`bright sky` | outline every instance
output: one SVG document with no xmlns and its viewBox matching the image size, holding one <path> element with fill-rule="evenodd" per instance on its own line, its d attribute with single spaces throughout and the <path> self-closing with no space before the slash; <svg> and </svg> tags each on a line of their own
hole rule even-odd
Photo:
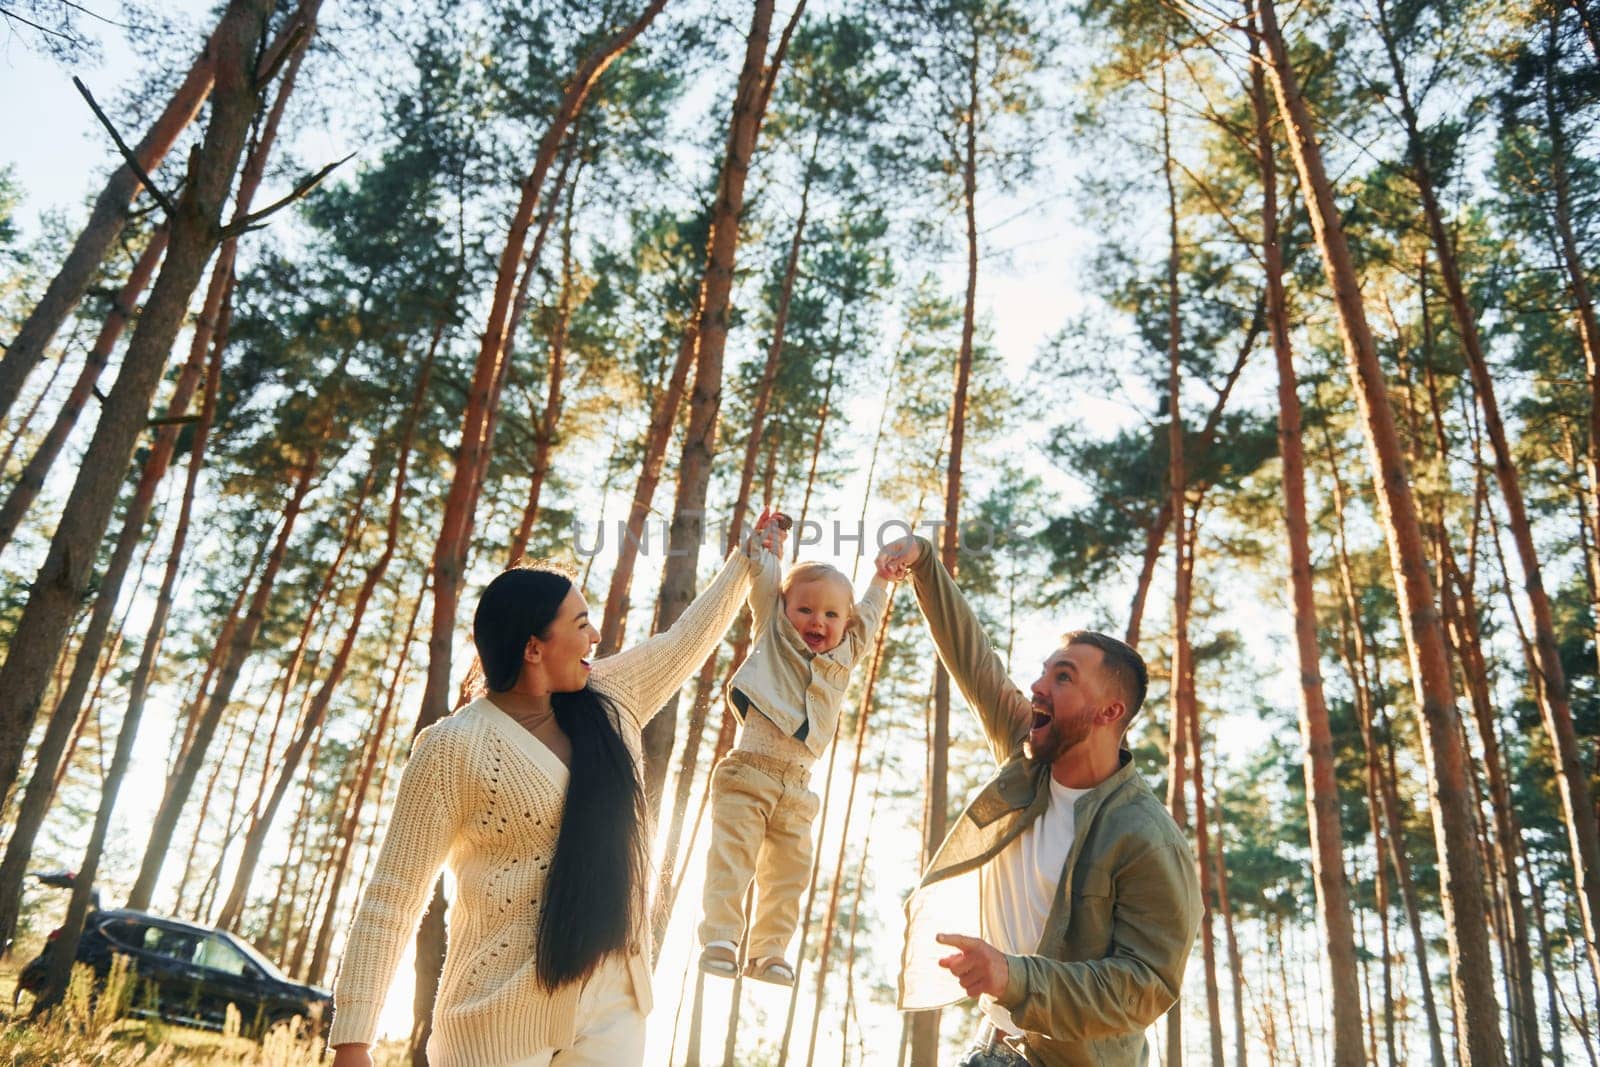
<svg viewBox="0 0 1600 1067">
<path fill-rule="evenodd" d="M 0 141 L 26 195 L 20 221 L 32 231 L 42 213 L 60 212 L 74 225 L 111 156 L 106 139 L 71 84 L 71 74 L 79 73 L 103 102 L 128 83 L 135 71 L 134 59 L 116 31 L 105 33 L 103 62 L 72 72 L 30 51 L 0 31 Z M 1093 239 L 1072 219 L 1067 198 L 1032 189 L 1023 197 L 986 204 L 985 217 L 1000 221 L 985 232 L 984 248 L 1001 253 L 985 262 L 979 294 L 1010 376 L 1021 384 L 1041 344 L 1081 302 L 1082 255 Z M 900 903 L 918 868 L 917 841 L 880 812 L 872 843 L 878 898 L 869 908 L 895 927 L 868 931 L 880 967 L 891 966 L 898 950 Z M 665 1062 L 679 1000 L 678 985 L 691 960 L 695 906 L 678 906 L 657 973 L 657 1010 L 651 1021 L 649 1063 Z M 171 718 L 169 709 L 153 708 L 142 732 L 138 770 L 124 787 L 117 820 L 131 840 L 155 807 Z M 1064 627 L 1064 620 L 1023 620 L 1012 667 L 1026 681 Z M 899 1043 L 899 1017 L 862 998 L 861 1015 L 869 1049 L 890 1050 Z M 781 1032 L 785 1000 L 782 992 L 756 984 L 745 1003 L 763 1033 Z M 704 1044 L 708 1057 L 721 1048 L 728 984 L 708 981 Z M 403 964 L 384 1016 L 386 1031 L 397 1036 L 410 1028 L 410 962 Z M 1125 421 L 1130 412 L 1110 401 L 1080 400 L 1077 414 L 1099 429 Z M 817 514 L 854 518 L 860 510 L 861 481 L 816 504 Z M 832 1062 L 840 991 L 832 985 L 819 1062 Z M 706 831 L 701 831 L 681 900 L 698 901 Z M 202 0 L 166 0 L 168 8 L 187 12 L 198 26 L 210 5 Z M 949 293 L 960 292 L 962 262 L 942 264 Z M 856 827 L 863 825 L 872 782 L 864 780 L 856 804 Z M 796 1022 L 800 1033 L 809 1025 L 811 984 L 807 983 Z M 1064 184 L 1075 163 L 1057 159 L 1045 172 Z M 842 815 L 843 789 L 839 789 L 828 821 L 836 827 Z M 636 587 L 654 588 L 655 577 L 647 560 Z M 1053 473 L 1050 488 L 1067 496 L 1074 487 Z M 1018 426 L 1021 442 L 1038 440 L 1031 427 Z M 894 516 L 870 511 L 868 527 Z M 854 558 L 836 559 L 848 572 Z M 98 0 L 98 7 L 111 9 L 111 0 Z M 596 570 L 608 569 L 603 557 Z"/>
</svg>

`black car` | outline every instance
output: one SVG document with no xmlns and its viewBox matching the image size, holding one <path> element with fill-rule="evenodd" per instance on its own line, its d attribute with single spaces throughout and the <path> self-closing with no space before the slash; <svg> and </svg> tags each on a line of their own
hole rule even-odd
<svg viewBox="0 0 1600 1067">
<path fill-rule="evenodd" d="M 258 1034 L 290 1018 L 318 1019 L 324 1031 L 331 1018 L 331 991 L 290 980 L 279 968 L 243 940 L 225 931 L 135 910 L 115 909 L 89 912 L 75 960 L 91 966 L 102 979 L 109 972 L 114 954 L 127 956 L 134 987 L 128 1008 L 130 1014 L 158 1017 L 181 1024 L 213 1030 L 224 1029 L 228 1004 L 235 1004 L 245 1033 Z M 18 987 L 36 995 L 45 983 L 47 961 L 55 945 L 53 932 L 51 944 L 18 974 Z"/>
</svg>

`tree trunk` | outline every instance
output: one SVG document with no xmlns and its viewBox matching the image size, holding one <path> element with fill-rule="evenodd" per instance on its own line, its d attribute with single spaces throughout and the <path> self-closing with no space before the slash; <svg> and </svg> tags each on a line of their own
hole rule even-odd
<svg viewBox="0 0 1600 1067">
<path fill-rule="evenodd" d="M 747 174 L 764 115 L 766 78 L 781 69 L 787 32 L 767 67 L 766 54 L 774 6 L 773 0 L 756 0 L 735 96 L 715 203 L 712 210 L 696 343 L 695 380 L 678 469 L 675 503 L 655 620 L 656 631 L 668 629 L 693 599 L 722 391 L 723 361 L 731 313 L 731 294 Z M 651 812 L 656 810 L 676 731 L 677 703 L 676 697 L 648 723 L 643 733 L 644 789 Z M 792 17 L 797 21 L 806 5 L 800 0 Z"/>
<path fill-rule="evenodd" d="M 406 422 L 402 430 L 395 470 L 393 492 L 387 519 L 384 547 L 376 560 L 371 564 L 355 597 L 345 635 L 315 695 L 304 714 L 300 731 L 276 763 L 280 770 L 273 791 L 264 808 L 252 820 L 244 841 L 235 880 L 215 924 L 227 930 L 237 930 L 257 863 L 279 807 L 314 734 L 320 737 L 327 711 L 347 669 L 371 598 L 383 579 L 398 546 L 408 464 L 416 427 L 429 381 L 433 352 L 430 348 L 429 357 L 420 370 Z"/>
<path fill-rule="evenodd" d="M 737 494 L 730 522 L 730 534 L 725 550 L 732 551 L 740 539 L 745 513 L 749 509 L 761 444 L 764 438 L 765 422 L 776 380 L 779 364 L 784 348 L 784 340 L 809 214 L 809 197 L 815 175 L 815 164 L 820 145 L 820 131 L 814 137 L 803 175 L 799 207 L 785 262 L 784 272 L 774 313 L 772 336 L 757 389 L 752 399 L 748 433 Z"/>
<path fill-rule="evenodd" d="M 1187 720 L 1191 772 L 1194 792 L 1195 838 L 1199 880 L 1203 903 L 1201 937 L 1202 955 L 1205 971 L 1211 1059 L 1214 1064 L 1224 1064 L 1223 1040 L 1214 933 L 1215 894 L 1203 773 L 1203 753 L 1197 706 Z"/>
<path fill-rule="evenodd" d="M 1151 584 L 1171 518 L 1171 498 L 1163 501 L 1154 521 L 1146 531 L 1145 543 L 1141 557 L 1141 566 L 1130 605 L 1128 620 L 1125 631 L 1125 642 L 1136 649 L 1142 633 L 1142 621 Z"/>
<path fill-rule="evenodd" d="M 1342 1067 L 1363 1067 L 1360 996 L 1351 908 L 1344 879 L 1340 807 L 1330 725 L 1321 676 L 1314 583 L 1309 543 L 1301 417 L 1283 278 L 1283 258 L 1278 236 L 1277 174 L 1264 76 L 1259 59 L 1259 42 L 1252 34 L 1251 83 L 1262 185 L 1262 241 L 1268 297 L 1268 320 L 1278 371 L 1279 426 L 1278 441 L 1282 459 L 1286 533 L 1290 566 L 1289 585 L 1300 685 L 1300 729 L 1306 756 L 1304 767 L 1308 824 L 1320 927 L 1323 932 L 1327 965 L 1326 980 L 1332 1002 L 1333 1063 Z"/>
<path fill-rule="evenodd" d="M 67 771 L 88 724 L 91 708 L 98 710 L 98 690 L 120 655 L 122 633 L 134 603 L 127 604 L 107 650 L 101 652 L 115 609 L 118 590 L 107 590 L 98 595 L 87 628 L 73 658 L 72 673 L 63 688 L 58 671 L 69 655 L 64 648 L 52 690 L 60 694 L 33 755 L 34 768 L 17 809 L 13 830 L 0 865 L 0 953 L 9 952 L 16 925 L 26 872 L 40 828 Z M 125 547 L 121 538 L 114 556 L 116 586 L 120 586 L 139 538 L 124 527 Z M 136 573 L 134 587 L 142 585 L 144 569 L 159 537 L 159 530 L 153 531 Z M 140 498 L 137 491 L 129 509 L 137 508 Z M 84 697 L 93 679 L 94 688 L 87 702 Z"/>
<path fill-rule="evenodd" d="M 652 0 L 639 17 L 589 51 L 564 85 L 562 97 L 539 143 L 533 165 L 521 188 L 521 195 L 499 261 L 497 281 L 468 394 L 461 435 L 432 565 L 434 602 L 429 647 L 429 663 L 418 728 L 436 720 L 448 711 L 452 651 L 461 581 L 469 552 L 480 473 L 491 447 L 489 432 L 498 398 L 496 388 L 507 353 L 510 309 L 527 234 L 540 200 L 545 178 L 569 129 L 601 75 L 659 13 L 667 0 Z"/>
<path fill-rule="evenodd" d="M 1493 871 L 1505 905 L 1504 917 L 1508 930 L 1503 945 L 1514 1050 L 1518 1064 L 1536 1064 L 1542 1059 L 1525 904 L 1519 887 L 1516 860 L 1518 831 L 1514 827 L 1514 808 L 1501 756 L 1495 724 L 1495 706 L 1478 622 L 1479 612 L 1470 582 L 1459 568 L 1442 528 L 1439 532 L 1442 609 L 1483 747 L 1484 772 L 1489 784 L 1493 832 L 1490 844 Z"/>
<path fill-rule="evenodd" d="M 371 785 L 373 773 L 390 733 L 389 727 L 407 669 L 410 649 L 426 590 L 419 590 L 405 632 L 404 640 L 400 643 L 392 680 L 386 691 L 377 722 L 365 746 L 362 762 L 353 784 L 349 803 L 337 834 L 337 844 L 329 887 L 310 965 L 304 980 L 312 984 L 321 984 L 330 954 L 341 889 L 360 827 L 360 819 Z"/>
<path fill-rule="evenodd" d="M 13 426 L 5 426 L 9 433 L 4 450 L 0 450 L 0 471 L 10 470 L 12 458 L 18 445 L 25 439 L 42 406 L 53 390 L 67 362 L 66 354 L 77 344 L 79 330 L 75 329 L 53 366 L 41 389 L 36 393 L 20 421 Z"/>
<path fill-rule="evenodd" d="M 1378 689 L 1367 667 L 1369 653 L 1345 538 L 1344 491 L 1332 439 L 1324 425 L 1333 494 L 1339 574 L 1349 628 L 1347 668 L 1356 691 L 1359 713 L 1363 718 L 1363 740 L 1367 748 L 1369 779 L 1388 831 L 1388 851 L 1401 892 L 1421 979 L 1420 983 L 1429 1038 L 1432 1067 L 1446 1067 L 1439 1020 L 1428 963 L 1427 943 L 1421 927 L 1420 912 L 1405 845 L 1398 797 L 1374 736 L 1374 726 L 1383 729 L 1382 743 L 1388 745 L 1387 722 L 1378 705 Z M 1378 857 L 1380 880 L 1382 858 Z"/>
<path fill-rule="evenodd" d="M 817 975 L 806 1065 L 811 1067 L 815 1059 L 818 1032 L 826 991 L 826 982 L 837 919 L 838 906 L 843 888 L 843 875 L 853 811 L 868 732 L 873 692 L 880 671 L 888 626 L 881 626 L 857 715 L 854 756 L 841 829 L 838 855 L 831 882 L 829 902 L 823 923 L 822 939 L 817 958 Z M 888 612 L 892 604 L 885 607 L 885 618 Z"/>
<path fill-rule="evenodd" d="M 33 368 L 41 361 L 50 342 L 90 286 L 99 267 L 126 224 L 130 204 L 144 186 L 125 160 L 113 171 L 95 201 L 89 217 L 60 268 L 0 359 L 0 418 L 9 413 Z M 216 57 L 226 25 L 225 21 L 213 31 L 175 91 L 133 152 L 147 175 L 154 174 L 168 151 L 197 115 L 211 90 L 216 70 Z"/>
<path fill-rule="evenodd" d="M 55 459 L 64 445 L 107 363 L 114 348 L 152 276 L 166 246 L 168 226 L 163 223 L 154 230 L 121 289 L 113 300 L 111 308 L 77 378 L 50 428 L 38 445 L 0 508 L 0 552 L 8 545 L 31 504 L 43 486 Z"/>
<path fill-rule="evenodd" d="M 97 605 L 79 655 L 88 654 L 88 662 L 78 666 L 46 733 L 52 747 L 35 756 L 40 769 L 52 769 L 60 754 L 59 740 L 49 734 L 59 716 L 76 716 L 126 572 L 128 560 L 142 532 L 158 486 L 176 448 L 180 426 L 167 423 L 157 432 L 123 521 L 123 528 L 105 573 L 101 578 Z M 166 343 L 170 345 L 198 275 L 220 235 L 216 222 L 210 222 L 203 235 L 208 247 L 186 250 L 191 262 L 176 261 L 179 251 L 177 222 L 173 224 L 171 244 L 163 269 L 124 359 L 123 370 L 113 391 L 113 398 L 132 368 L 140 373 L 159 376 L 166 352 L 148 351 L 140 358 L 150 366 L 140 367 L 134 356 L 147 321 L 154 327 L 170 331 Z M 232 267 L 236 238 L 223 239 L 202 310 L 194 328 L 188 361 L 174 386 L 168 414 L 175 417 L 186 413 L 210 347 L 220 351 L 225 345 L 231 311 Z M 252 147 L 242 172 L 236 200 L 235 218 L 245 216 L 261 179 L 283 107 L 292 86 L 303 47 L 295 53 L 258 142 Z M 130 453 L 140 428 L 131 423 L 143 419 L 143 413 L 134 414 L 131 397 L 124 418 L 128 424 L 122 427 L 106 426 L 112 411 L 111 399 L 104 405 L 94 441 L 101 442 L 106 431 L 120 431 Z M 194 272 L 186 279 L 180 274 L 181 293 L 171 289 L 164 295 L 161 286 L 169 269 Z M 82 465 L 79 485 L 95 467 L 93 443 Z M 225 197 L 238 153 L 228 163 L 230 171 L 221 181 L 219 197 Z M 73 566 L 83 569 L 85 582 L 93 551 L 88 552 L 88 561 L 76 561 Z M 170 303 L 160 311 L 167 319 L 155 315 L 158 296 Z M 153 379 L 143 393 L 146 410 L 155 384 Z M 220 199 L 206 204 L 206 212 L 221 211 Z M 107 515 L 98 521 L 98 531 L 104 532 Z M 19 639 L 12 651 L 30 647 Z M 108 464 L 116 462 L 108 454 L 103 461 Z M 24 844 L 31 850 L 31 834 Z M 112 438 L 107 436 L 105 447 L 110 448 Z M 67 525 L 64 517 L 58 538 Z M 6 918 L 0 904 L 0 920 Z M 57 731 L 64 734 L 64 723 Z M 92 491 L 105 492 L 103 486 Z"/>
<path fill-rule="evenodd" d="M 343 565 L 349 552 L 364 536 L 366 529 L 366 507 L 377 478 L 379 464 L 375 460 L 378 445 L 374 445 L 359 488 L 349 509 L 341 541 L 316 590 L 300 610 L 303 616 L 288 664 L 282 674 L 281 683 L 268 692 L 278 692 L 277 707 L 265 741 L 263 767 L 273 764 L 277 740 L 292 695 L 299 685 L 314 635 L 318 638 L 317 650 L 310 656 L 313 675 L 327 645 L 330 626 L 323 625 L 322 615 L 330 596 L 338 599 L 333 587 L 344 576 Z M 258 780 L 257 791 L 250 808 L 252 820 L 259 815 L 270 775 L 265 769 Z M 302 721 L 306 704 L 310 696 L 309 690 L 302 695 L 295 722 Z"/>
<path fill-rule="evenodd" d="M 315 732 L 301 789 L 300 800 L 292 826 L 289 846 L 279 872 L 277 891 L 271 898 L 271 905 L 265 926 L 267 942 L 281 959 L 288 950 L 289 933 L 294 928 L 302 874 L 305 868 L 310 828 L 310 800 L 315 788 L 315 775 L 326 731 L 320 726 Z M 282 933 L 276 933 L 280 912 L 282 916 Z M 292 973 L 292 965 L 285 969 Z"/>
<path fill-rule="evenodd" d="M 142 910 L 148 908 L 176 826 L 205 757 L 263 621 L 275 581 L 287 552 L 288 543 L 320 463 L 321 442 L 314 444 L 301 466 L 283 515 L 278 534 L 242 622 L 232 636 L 215 684 L 196 723 L 190 742 L 181 755 L 175 772 L 168 779 L 162 801 L 152 822 L 151 832 L 137 878 L 129 895 L 127 907 Z"/>
<path fill-rule="evenodd" d="M 1543 722 L 1557 756 L 1556 779 L 1577 882 L 1579 910 L 1584 924 L 1590 964 L 1600 974 L 1596 945 L 1600 930 L 1600 836 L 1586 770 L 1582 765 L 1548 595 L 1545 589 L 1527 511 L 1478 330 L 1476 316 L 1469 303 L 1459 269 L 1454 242 L 1446 226 L 1437 197 L 1417 117 L 1389 24 L 1384 2 L 1379 0 L 1377 12 L 1405 127 L 1411 167 L 1447 297 L 1459 335 L 1494 456 L 1494 472 L 1503 497 L 1534 623 L 1534 661 L 1529 666 L 1545 680 L 1538 693 Z M 1586 345 L 1586 359 L 1591 375 L 1591 395 L 1600 396 L 1595 390 L 1593 345 Z M 1527 1011 L 1521 1011 L 1518 1021 L 1526 1027 Z M 1529 1050 L 1539 1048 L 1536 1037 Z"/>
<path fill-rule="evenodd" d="M 489 414 L 482 435 L 483 446 L 479 449 L 470 497 L 474 501 L 480 499 L 487 478 L 502 409 L 501 400 L 517 355 L 516 344 L 518 330 L 525 321 L 529 290 L 561 201 L 568 171 L 576 151 L 576 144 L 568 139 L 561 154 L 561 164 L 550 185 L 532 242 L 522 264 L 506 325 L 496 372 L 493 379 L 486 408 Z"/>
<path fill-rule="evenodd" d="M 1480 919 L 1489 912 L 1474 844 L 1471 799 L 1446 646 L 1421 531 L 1375 345 L 1365 315 L 1360 290 L 1311 119 L 1277 23 L 1274 0 L 1261 0 L 1260 17 L 1269 70 L 1280 110 L 1291 133 L 1290 143 L 1339 316 L 1340 331 L 1377 482 L 1382 522 L 1389 546 L 1423 730 L 1424 749 L 1431 781 L 1430 802 L 1441 865 L 1441 889 L 1456 1014 L 1461 1023 L 1465 1064 L 1477 1067 L 1505 1064 L 1488 938 Z"/>
<path fill-rule="evenodd" d="M 1171 516 L 1174 567 L 1173 644 L 1171 664 L 1167 802 L 1178 827 L 1187 830 L 1188 822 L 1183 787 L 1187 772 L 1187 720 L 1196 713 L 1193 685 L 1192 652 L 1188 633 L 1193 566 L 1188 550 L 1185 455 L 1181 402 L 1181 384 L 1179 296 L 1180 239 L 1170 135 L 1170 101 L 1166 94 L 1166 71 L 1163 65 L 1161 107 L 1164 181 L 1167 195 L 1169 244 L 1166 268 L 1168 385 L 1167 396 L 1169 466 L 1167 509 Z M 1166 1013 L 1166 1067 L 1177 1067 L 1183 1062 L 1182 1003 L 1179 998 Z"/>
<path fill-rule="evenodd" d="M 1559 991 L 1554 971 L 1554 964 L 1550 933 L 1547 925 L 1540 878 L 1531 871 L 1530 883 L 1535 922 L 1540 934 L 1541 967 L 1545 981 L 1547 1021 L 1554 1038 L 1552 1045 L 1552 1063 L 1557 1067 L 1564 1067 L 1564 1052 L 1561 1038 L 1564 1032 L 1558 1007 Z"/>
<path fill-rule="evenodd" d="M 199 476 L 204 463 L 206 442 L 214 422 L 221 378 L 222 347 L 213 348 L 207 372 L 202 410 L 195 431 L 189 467 L 177 525 L 151 622 L 138 665 L 128 687 L 123 730 L 128 730 L 127 724 L 140 721 L 174 599 L 183 561 L 183 554 Z"/>
<path fill-rule="evenodd" d="M 103 408 L 99 425 L 47 559 L 0 677 L 0 689 L 6 695 L 6 726 L 19 725 L 24 739 L 38 700 L 37 692 L 12 705 L 10 695 L 29 684 L 11 666 L 26 651 L 22 639 L 32 624 L 55 632 L 46 648 L 58 646 L 73 602 L 87 586 L 94 545 L 103 534 L 118 487 L 149 408 L 150 398 L 205 262 L 221 239 L 220 215 L 259 102 L 250 64 L 272 6 L 268 0 L 233 0 L 224 15 L 216 37 L 216 94 L 203 145 L 196 153 L 176 211 L 167 259 L 128 349 L 121 374 Z M 55 1006 L 62 998 L 77 950 L 110 820 L 139 726 L 139 712 L 131 707 L 123 721 L 84 859 L 79 868 L 62 933 L 55 943 L 45 989 L 35 1006 L 35 1012 Z M 16 760 L 7 753 L 6 781 L 15 775 Z M 8 714 L 20 704 L 26 715 Z M 9 748 L 15 735 L 6 731 Z"/>
<path fill-rule="evenodd" d="M 1218 899 L 1223 920 L 1231 984 L 1235 1050 L 1235 1067 L 1248 1067 L 1248 1044 L 1244 1013 L 1244 985 L 1243 966 L 1236 934 L 1228 880 L 1226 851 L 1224 846 L 1223 813 L 1219 795 L 1214 792 L 1215 823 L 1217 830 L 1217 844 L 1213 857 Z"/>
<path fill-rule="evenodd" d="M 959 347 L 949 425 L 950 444 L 944 490 L 944 511 L 939 548 L 942 565 L 953 577 L 958 571 L 959 521 L 967 401 L 972 367 L 978 273 L 978 238 L 975 203 L 977 184 L 977 129 L 979 121 L 979 29 L 974 15 L 971 27 L 970 49 L 965 57 L 967 72 L 967 106 L 959 116 L 961 149 L 954 163 L 961 168 L 967 268 L 961 340 Z M 942 662 L 935 662 L 923 863 L 930 862 L 948 829 L 948 767 L 950 736 L 950 679 Z M 914 1067 L 930 1066 L 937 1061 L 940 1011 L 913 1013 L 909 1056 Z"/>
<path fill-rule="evenodd" d="M 16 901 L 20 896 L 23 873 L 54 790 L 57 769 L 63 766 L 63 750 L 75 723 L 88 714 L 85 699 L 93 682 L 124 581 L 152 509 L 157 490 L 175 449 L 179 427 L 169 423 L 158 431 L 126 509 L 120 531 L 104 573 L 100 577 L 95 602 L 68 681 L 55 706 L 34 756 L 34 769 L 4 861 L 0 861 L 0 943 L 5 943 L 14 931 Z M 179 377 L 168 410 L 169 418 L 185 414 L 202 370 L 210 331 L 197 325 L 196 333 L 199 343 L 191 347 L 190 357 Z M 224 321 L 228 316 L 226 304 L 218 312 Z M 14 644 L 21 648 L 25 640 L 19 635 Z"/>
<path fill-rule="evenodd" d="M 190 840 L 183 870 L 174 893 L 174 900 L 181 901 L 192 899 L 186 891 L 194 872 L 204 830 L 210 811 L 210 804 L 217 784 L 232 752 L 234 740 L 239 730 L 240 720 L 236 717 L 231 723 L 221 751 L 201 797 L 196 819 L 195 831 Z M 245 751 L 249 750 L 248 739 Z"/>
<path fill-rule="evenodd" d="M 639 550 L 649 542 L 645 529 L 684 392 L 689 369 L 692 365 L 698 331 L 699 310 L 704 298 L 703 285 L 688 328 L 681 341 L 666 386 L 657 393 L 644 442 L 644 455 L 625 527 L 619 538 L 617 561 L 611 575 L 602 621 L 598 655 L 607 655 L 620 649 L 627 618 L 632 577 Z"/>
<path fill-rule="evenodd" d="M 1169 494 L 1162 501 L 1154 519 L 1146 531 L 1140 570 L 1130 604 L 1129 617 L 1125 632 L 1125 642 L 1136 648 L 1142 632 L 1142 621 L 1151 584 L 1171 518 L 1171 499 Z M 1203 428 L 1192 443 L 1192 451 L 1196 461 L 1202 461 L 1209 453 L 1232 391 L 1258 338 L 1265 321 L 1265 294 L 1263 290 L 1235 363 L 1221 387 Z"/>
<path fill-rule="evenodd" d="M 562 408 L 562 390 L 569 325 L 573 306 L 572 219 L 577 197 L 578 174 L 574 174 L 567 192 L 561 234 L 562 256 L 561 279 L 556 318 L 550 337 L 545 405 L 535 432 L 535 446 L 528 498 L 507 559 L 513 563 L 525 553 L 538 511 L 542 487 L 549 469 L 551 452 L 557 436 L 559 419 Z"/>
</svg>

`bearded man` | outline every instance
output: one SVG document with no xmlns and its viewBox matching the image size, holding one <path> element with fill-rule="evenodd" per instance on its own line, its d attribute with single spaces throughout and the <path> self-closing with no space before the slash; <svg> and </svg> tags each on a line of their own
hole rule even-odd
<svg viewBox="0 0 1600 1067">
<path fill-rule="evenodd" d="M 1146 693 L 1148 674 L 1140 654 L 1119 639 L 1091 631 L 1067 632 L 1027 694 L 1009 678 L 1002 660 L 926 537 L 907 537 L 879 554 L 878 569 L 888 579 L 910 578 L 939 657 L 980 721 L 999 770 L 952 825 L 909 901 L 897 1006 L 906 1011 L 940 1008 L 968 996 L 979 997 L 983 1023 L 962 1067 L 1144 1065 L 1150 1056 L 1143 1032 L 1176 1001 L 1202 912 L 1195 861 L 1183 833 L 1134 768 L 1123 738 Z"/>
</svg>

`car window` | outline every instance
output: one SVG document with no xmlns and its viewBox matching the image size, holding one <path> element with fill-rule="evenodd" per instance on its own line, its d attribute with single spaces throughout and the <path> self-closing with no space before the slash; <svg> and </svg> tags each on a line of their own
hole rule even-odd
<svg viewBox="0 0 1600 1067">
<path fill-rule="evenodd" d="M 211 936 L 200 942 L 193 962 L 201 966 L 236 976 L 242 975 L 250 971 L 250 963 L 247 957 L 233 945 L 220 936 Z"/>
<path fill-rule="evenodd" d="M 123 919 L 104 924 L 100 929 L 116 946 L 135 949 L 145 947 L 145 940 L 150 928 L 143 924 L 131 919 Z"/>
<path fill-rule="evenodd" d="M 231 939 L 229 943 L 241 951 L 269 976 L 278 980 L 287 982 L 291 980 L 274 962 L 257 950 L 247 942 Z"/>
<path fill-rule="evenodd" d="M 146 926 L 144 933 L 142 944 L 146 950 L 187 963 L 193 960 L 199 941 L 199 936 L 192 932 L 155 926 Z"/>
</svg>

